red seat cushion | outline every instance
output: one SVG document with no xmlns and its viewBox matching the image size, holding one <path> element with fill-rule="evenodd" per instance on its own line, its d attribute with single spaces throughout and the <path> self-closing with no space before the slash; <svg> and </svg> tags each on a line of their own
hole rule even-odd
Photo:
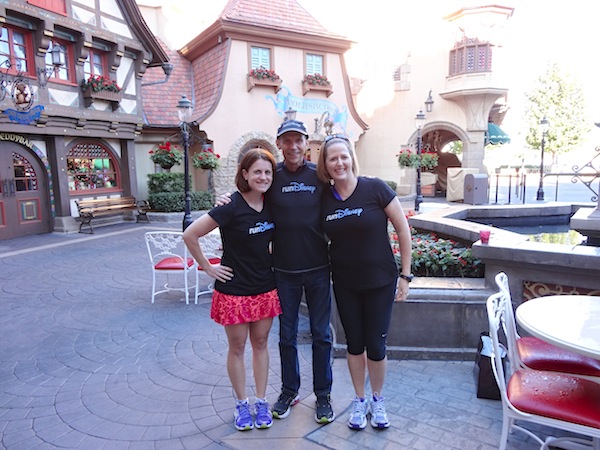
<svg viewBox="0 0 600 450">
<path fill-rule="evenodd" d="M 521 411 L 542 416 L 596 428 L 600 428 L 600 384 L 573 376 L 555 372 L 524 369 L 515 372 L 508 381 L 507 392 L 510 402 Z"/>
<path fill-rule="evenodd" d="M 215 258 L 208 258 L 208 260 L 211 265 L 214 264 L 220 264 L 221 260 L 221 258 L 213 257 Z M 199 266 L 198 266 L 198 270 L 204 270 Z"/>
<path fill-rule="evenodd" d="M 540 370 L 546 370 L 600 377 L 600 361 L 593 358 L 582 355 L 560 348 L 535 337 L 528 337 L 522 337 L 517 340 L 517 349 L 522 362 L 529 368 Z"/>
<path fill-rule="evenodd" d="M 183 266 L 180 258 L 174 257 L 167 257 L 158 262 L 154 267 L 157 270 L 183 270 Z M 190 268 L 193 264 L 193 258 L 188 258 L 187 263 Z"/>
</svg>

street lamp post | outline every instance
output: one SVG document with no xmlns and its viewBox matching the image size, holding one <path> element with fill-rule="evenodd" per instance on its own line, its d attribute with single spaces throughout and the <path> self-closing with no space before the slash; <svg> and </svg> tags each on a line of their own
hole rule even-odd
<svg viewBox="0 0 600 450">
<path fill-rule="evenodd" d="M 544 200 L 544 190 L 543 186 L 544 170 L 544 154 L 545 140 L 549 127 L 549 123 L 545 116 L 543 117 L 539 124 L 542 137 L 541 142 L 541 155 L 539 185 L 536 198 L 539 202 Z"/>
<path fill-rule="evenodd" d="M 177 105 L 184 150 L 184 179 L 185 201 L 184 207 L 183 230 L 184 230 L 193 222 L 191 216 L 191 201 L 189 165 L 189 125 L 188 123 L 191 119 L 193 110 L 193 106 L 190 100 L 184 95 L 183 95 Z"/>
<path fill-rule="evenodd" d="M 417 153 L 418 157 L 417 174 L 416 185 L 415 212 L 419 211 L 420 204 L 423 202 L 423 198 L 421 188 L 421 165 L 422 143 L 422 129 L 424 125 L 425 119 L 425 115 L 421 109 L 415 118 L 415 125 L 417 129 Z"/>
</svg>

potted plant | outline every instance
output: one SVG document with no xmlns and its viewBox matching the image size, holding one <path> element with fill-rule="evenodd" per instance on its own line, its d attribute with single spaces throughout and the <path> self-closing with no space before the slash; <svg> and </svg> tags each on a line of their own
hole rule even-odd
<svg viewBox="0 0 600 450">
<path fill-rule="evenodd" d="M 252 69 L 247 75 L 247 86 L 249 91 L 255 86 L 271 86 L 275 88 L 275 92 L 278 92 L 280 90 L 282 81 L 280 77 L 276 74 L 275 70 L 267 69 L 261 66 L 261 67 Z"/>
<path fill-rule="evenodd" d="M 192 163 L 194 167 L 206 170 L 212 170 L 218 168 L 220 155 L 215 153 L 211 148 L 206 148 L 192 156 Z"/>
<path fill-rule="evenodd" d="M 158 146 L 158 149 L 149 151 L 150 159 L 156 164 L 160 165 L 164 169 L 170 169 L 172 166 L 180 164 L 183 158 L 183 153 L 177 145 L 173 145 L 168 141 Z"/>
<path fill-rule="evenodd" d="M 328 97 L 333 93 L 332 85 L 326 76 L 318 73 L 313 74 L 307 74 L 302 81 L 303 91 L 303 95 L 310 91 L 324 91 Z"/>
</svg>

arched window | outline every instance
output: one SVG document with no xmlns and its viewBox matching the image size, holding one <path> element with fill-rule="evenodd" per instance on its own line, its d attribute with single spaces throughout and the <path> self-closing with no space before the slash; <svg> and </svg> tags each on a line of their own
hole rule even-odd
<svg viewBox="0 0 600 450">
<path fill-rule="evenodd" d="M 13 160 L 14 176 L 15 187 L 17 192 L 32 191 L 38 191 L 38 181 L 37 176 L 33 167 L 25 157 L 16 153 L 12 153 Z"/>
<path fill-rule="evenodd" d="M 73 146 L 67 154 L 68 181 L 70 191 L 81 191 L 102 189 L 105 190 L 120 190 L 120 175 L 117 169 L 118 165 L 114 157 L 108 149 L 99 143 L 82 142 Z"/>
</svg>

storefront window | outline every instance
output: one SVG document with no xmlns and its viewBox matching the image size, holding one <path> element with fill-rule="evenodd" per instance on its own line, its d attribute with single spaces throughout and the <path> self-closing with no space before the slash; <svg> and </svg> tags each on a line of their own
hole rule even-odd
<svg viewBox="0 0 600 450">
<path fill-rule="evenodd" d="M 69 187 L 69 191 L 75 191 L 101 189 L 114 189 L 118 188 L 118 175 L 114 158 L 106 148 L 100 144 L 88 143 L 80 143 L 71 148 L 67 155 L 67 160 Z"/>
</svg>

